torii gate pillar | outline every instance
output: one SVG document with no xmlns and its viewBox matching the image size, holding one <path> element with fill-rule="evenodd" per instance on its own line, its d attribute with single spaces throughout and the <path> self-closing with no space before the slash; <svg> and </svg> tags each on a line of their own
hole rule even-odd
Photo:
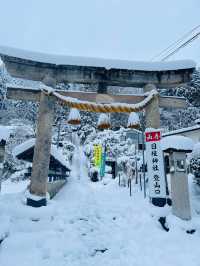
<svg viewBox="0 0 200 266">
<path fill-rule="evenodd" d="M 46 198 L 47 190 L 47 181 L 49 169 L 50 155 L 51 144 L 52 138 L 52 129 L 54 114 L 54 101 L 53 97 L 47 95 L 43 92 L 41 92 L 40 104 L 39 111 L 37 126 L 36 142 L 35 144 L 33 162 L 32 169 L 32 173 L 30 187 L 30 194 L 27 198 L 27 205 L 34 207 L 46 206 L 47 202 Z"/>
<path fill-rule="evenodd" d="M 159 103 L 159 99 L 157 95 L 156 97 L 154 97 L 150 103 L 146 106 L 145 111 L 145 120 L 146 128 L 160 128 L 160 120 Z M 144 93 L 148 92 L 152 90 L 156 90 L 156 86 L 153 84 L 147 84 L 144 88 Z"/>
</svg>

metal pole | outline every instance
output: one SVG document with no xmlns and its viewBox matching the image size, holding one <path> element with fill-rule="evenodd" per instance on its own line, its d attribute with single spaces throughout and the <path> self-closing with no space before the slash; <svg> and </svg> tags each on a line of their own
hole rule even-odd
<svg viewBox="0 0 200 266">
<path fill-rule="evenodd" d="M 142 147 L 143 145 L 142 149 L 143 165 L 142 169 L 143 171 L 143 177 L 144 193 L 144 198 L 146 198 L 146 185 L 145 170 L 145 165 L 144 150 L 144 136 L 145 128 L 144 119 L 144 115 L 142 111 L 142 120 L 141 118 L 142 122 L 141 120 L 142 124 Z"/>
<path fill-rule="evenodd" d="M 57 149 L 59 146 L 60 137 L 61 125 L 61 117 L 58 118 L 59 122 L 58 125 L 58 129 L 57 142 Z"/>
<path fill-rule="evenodd" d="M 139 173 L 139 177 L 140 185 L 140 189 L 142 192 L 142 186 L 141 173 Z"/>
<path fill-rule="evenodd" d="M 137 162 L 137 156 L 135 156 L 135 184 L 138 184 L 138 170 L 137 167 L 138 169 Z"/>
<path fill-rule="evenodd" d="M 136 148 L 136 144 L 135 147 L 135 184 L 138 184 L 138 177 L 137 164 L 137 159 L 138 149 Z M 138 140 L 138 131 L 137 133 L 137 142 Z"/>
</svg>

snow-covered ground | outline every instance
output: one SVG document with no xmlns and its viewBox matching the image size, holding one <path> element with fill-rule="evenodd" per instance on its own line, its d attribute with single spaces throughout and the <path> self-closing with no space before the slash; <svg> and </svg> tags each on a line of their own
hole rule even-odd
<svg viewBox="0 0 200 266">
<path fill-rule="evenodd" d="M 133 196 L 130 198 L 127 187 L 119 187 L 117 180 L 108 179 L 97 183 L 91 183 L 86 175 L 85 160 L 81 148 L 77 148 L 72 169 L 72 176 L 67 184 L 57 196 L 49 202 L 48 206 L 36 209 L 27 206 L 22 202 L 23 192 L 6 194 L 0 196 L 0 234 L 7 236 L 0 246 L 0 266 L 94 266 L 102 265 L 111 266 L 156 266 L 196 266 L 200 265 L 199 256 L 200 230 L 200 218 L 197 213 L 193 213 L 193 219 L 191 223 L 181 222 L 169 213 L 168 218 L 170 232 L 165 232 L 157 221 L 157 217 L 152 215 L 153 211 L 150 207 L 148 200 L 143 198 L 143 194 L 136 185 L 133 190 Z M 195 234 L 187 234 L 184 229 L 192 226 L 197 230 Z M 193 202 L 200 201 L 193 192 Z"/>
<path fill-rule="evenodd" d="M 22 180 L 14 182 L 9 179 L 7 180 L 3 182 L 2 181 L 1 194 L 5 195 L 4 194 L 16 193 L 24 191 L 27 187 L 29 183 L 29 181 L 27 180 Z"/>
</svg>

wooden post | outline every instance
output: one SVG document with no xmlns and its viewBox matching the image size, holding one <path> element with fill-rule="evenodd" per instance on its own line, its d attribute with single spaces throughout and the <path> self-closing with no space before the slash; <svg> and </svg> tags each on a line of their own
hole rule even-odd
<svg viewBox="0 0 200 266">
<path fill-rule="evenodd" d="M 47 186 L 47 181 L 49 169 L 50 156 L 51 144 L 52 132 L 52 128 L 54 113 L 54 99 L 50 96 L 47 95 L 43 92 L 41 92 L 39 112 L 38 120 L 37 125 L 37 136 L 34 151 L 33 163 L 31 180 L 30 189 L 30 196 L 27 200 L 27 205 L 35 207 L 45 206 L 47 202 L 46 200 Z M 30 197 L 32 193 L 33 197 Z"/>
<path fill-rule="evenodd" d="M 6 142 L 3 138 L 0 142 L 0 192 L 1 190 L 2 177 L 3 173 L 3 166 L 5 155 L 5 148 Z"/>
<path fill-rule="evenodd" d="M 155 98 L 149 103 L 145 109 L 145 116 L 146 124 L 146 128 L 160 128 L 160 119 L 159 104 L 159 100 L 158 95 L 157 97 L 153 97 Z M 154 89 L 155 91 L 156 89 L 155 85 L 151 84 L 147 84 L 144 88 L 144 92 L 148 92 Z"/>
</svg>

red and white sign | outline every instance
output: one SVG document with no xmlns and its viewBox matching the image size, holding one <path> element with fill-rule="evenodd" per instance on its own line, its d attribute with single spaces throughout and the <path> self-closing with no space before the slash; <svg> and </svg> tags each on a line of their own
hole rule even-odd
<svg viewBox="0 0 200 266">
<path fill-rule="evenodd" d="M 156 142 L 161 140 L 161 132 L 159 131 L 155 131 L 151 132 L 145 132 L 145 138 L 146 142 Z"/>
<path fill-rule="evenodd" d="M 146 149 L 147 165 L 149 184 L 149 196 L 152 198 L 166 198 L 166 187 L 165 180 L 164 165 L 163 154 L 160 141 L 161 141 L 161 132 L 160 130 L 152 129 L 152 131 L 146 131 L 145 134 Z"/>
</svg>

